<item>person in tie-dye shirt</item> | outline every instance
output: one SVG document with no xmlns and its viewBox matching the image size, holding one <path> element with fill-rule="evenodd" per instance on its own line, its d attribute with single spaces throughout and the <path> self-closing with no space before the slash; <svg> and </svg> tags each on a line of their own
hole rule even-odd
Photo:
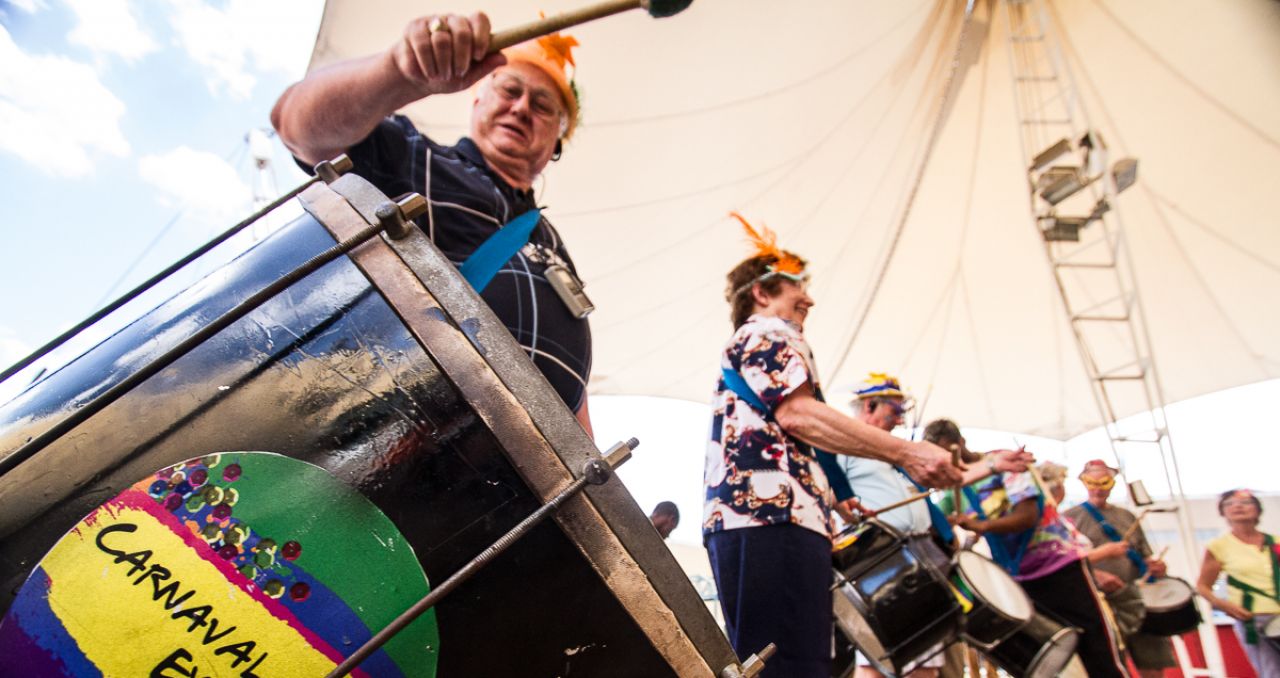
<svg viewBox="0 0 1280 678">
<path fill-rule="evenodd" d="M 956 522 L 961 526 L 986 537 L 994 559 L 1020 582 L 1037 607 L 1046 610 L 1082 630 L 1077 652 L 1090 677 L 1129 676 L 1111 628 L 1100 605 L 1100 595 L 1094 585 L 1088 561 L 1088 551 L 1075 528 L 1059 514 L 1056 501 L 1040 488 L 1032 473 L 1000 473 L 966 489 L 969 510 Z"/>
<path fill-rule="evenodd" d="M 806 292 L 805 261 L 774 246 L 771 233 L 760 236 L 744 222 L 762 252 L 740 263 L 728 276 L 734 333 L 721 354 L 721 373 L 712 404 L 713 417 L 706 459 L 703 532 L 731 644 L 741 658 L 760 652 L 769 642 L 777 645 L 777 654 L 765 664 L 764 677 L 826 678 L 830 675 L 832 627 L 831 510 L 834 501 L 820 457 L 830 453 L 869 456 L 902 466 L 919 481 L 933 487 L 955 485 L 962 477 L 947 453 L 932 444 L 902 440 L 841 413 L 822 402 L 820 384 L 802 328 L 814 301 Z"/>
</svg>

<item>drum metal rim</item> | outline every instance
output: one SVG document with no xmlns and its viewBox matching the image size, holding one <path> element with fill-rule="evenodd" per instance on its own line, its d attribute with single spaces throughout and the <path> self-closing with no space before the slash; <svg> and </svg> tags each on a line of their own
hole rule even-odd
<svg viewBox="0 0 1280 678">
<path fill-rule="evenodd" d="M 1074 646 L 1078 646 L 1078 637 L 1080 632 L 1074 627 L 1066 626 L 1053 633 L 1049 638 L 1035 655 L 1032 660 L 1029 667 L 1029 675 L 1035 676 L 1046 675 L 1037 672 L 1046 655 L 1052 650 L 1056 648 L 1059 640 L 1065 635 L 1072 635 L 1076 639 L 1073 645 L 1071 655 L 1076 651 Z M 1056 675 L 1063 667 L 1055 667 L 1054 673 L 1048 675 Z"/>
<path fill-rule="evenodd" d="M 1173 586 L 1188 594 L 1176 602 L 1165 604 L 1149 604 L 1145 595 L 1142 596 L 1144 604 L 1150 612 L 1164 613 L 1175 611 L 1185 607 L 1189 601 L 1193 602 L 1195 597 L 1194 589 L 1185 580 L 1175 577 L 1165 577 L 1153 583 L 1139 585 L 1139 591 L 1144 592 L 1149 588 Z"/>
</svg>

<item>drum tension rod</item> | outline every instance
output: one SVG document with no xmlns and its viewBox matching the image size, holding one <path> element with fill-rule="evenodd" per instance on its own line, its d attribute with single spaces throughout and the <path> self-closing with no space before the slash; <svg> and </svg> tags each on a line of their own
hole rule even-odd
<svg viewBox="0 0 1280 678">
<path fill-rule="evenodd" d="M 246 316 L 288 288 L 325 265 L 379 235 L 384 228 L 382 224 L 372 224 L 349 238 L 318 254 L 242 301 L 136 371 L 95 396 L 70 414 L 0 460 L 0 475 L 6 474 L 140 384 L 162 371 L 212 337 Z"/>
<path fill-rule="evenodd" d="M 4 381 L 49 353 L 72 337 L 147 291 L 163 280 L 226 241 L 268 213 L 294 198 L 319 180 L 331 184 L 354 167 L 348 155 L 342 154 L 331 160 L 326 160 L 314 166 L 313 170 L 316 176 L 287 192 L 171 265 L 111 302 L 87 318 L 0 373 L 0 381 Z"/>
<path fill-rule="evenodd" d="M 720 678 L 752 678 L 762 672 L 766 662 L 777 652 L 775 643 L 769 643 L 757 654 L 752 654 L 742 665 L 740 670 L 737 666 L 730 666 L 721 671 Z"/>
<path fill-rule="evenodd" d="M 640 442 L 635 438 L 615 444 L 604 453 L 603 458 L 589 460 L 584 464 L 581 476 L 500 538 L 381 630 L 328 674 L 326 678 L 340 678 L 347 675 L 400 631 L 454 590 L 548 517 L 564 503 L 584 489 L 587 484 L 601 485 L 613 477 L 613 470 L 630 458 L 631 452 Z M 756 674 L 733 674 L 747 676 Z"/>
</svg>

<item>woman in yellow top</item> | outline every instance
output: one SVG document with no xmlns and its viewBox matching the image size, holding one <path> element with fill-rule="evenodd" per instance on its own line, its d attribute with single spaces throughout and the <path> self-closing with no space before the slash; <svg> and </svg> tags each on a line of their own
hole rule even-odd
<svg viewBox="0 0 1280 678">
<path fill-rule="evenodd" d="M 1219 503 L 1219 512 L 1228 522 L 1231 531 L 1208 543 L 1196 590 L 1216 608 L 1237 620 L 1236 629 L 1243 642 L 1247 655 L 1261 677 L 1280 677 L 1280 650 L 1264 636 L 1267 624 L 1280 614 L 1280 548 L 1274 537 L 1257 529 L 1262 509 L 1261 501 L 1248 490 L 1232 490 L 1223 494 Z M 1227 575 L 1229 599 L 1225 600 L 1214 596 L 1212 586 L 1223 572 Z"/>
</svg>

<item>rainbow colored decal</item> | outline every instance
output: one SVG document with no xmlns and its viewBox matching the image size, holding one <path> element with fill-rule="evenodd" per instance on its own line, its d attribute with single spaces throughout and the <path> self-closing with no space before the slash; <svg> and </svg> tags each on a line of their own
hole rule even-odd
<svg viewBox="0 0 1280 678">
<path fill-rule="evenodd" d="M 90 514 L 55 545 L 26 581 L 0 626 L 0 656 L 11 675 L 68 676 L 322 676 L 430 590 L 423 570 L 401 533 L 372 503 L 319 467 L 279 455 L 261 452 L 235 452 L 194 459 L 163 470 L 129 488 Z M 440 642 L 433 612 L 427 612 L 366 661 L 352 676 L 434 677 Z"/>
</svg>

